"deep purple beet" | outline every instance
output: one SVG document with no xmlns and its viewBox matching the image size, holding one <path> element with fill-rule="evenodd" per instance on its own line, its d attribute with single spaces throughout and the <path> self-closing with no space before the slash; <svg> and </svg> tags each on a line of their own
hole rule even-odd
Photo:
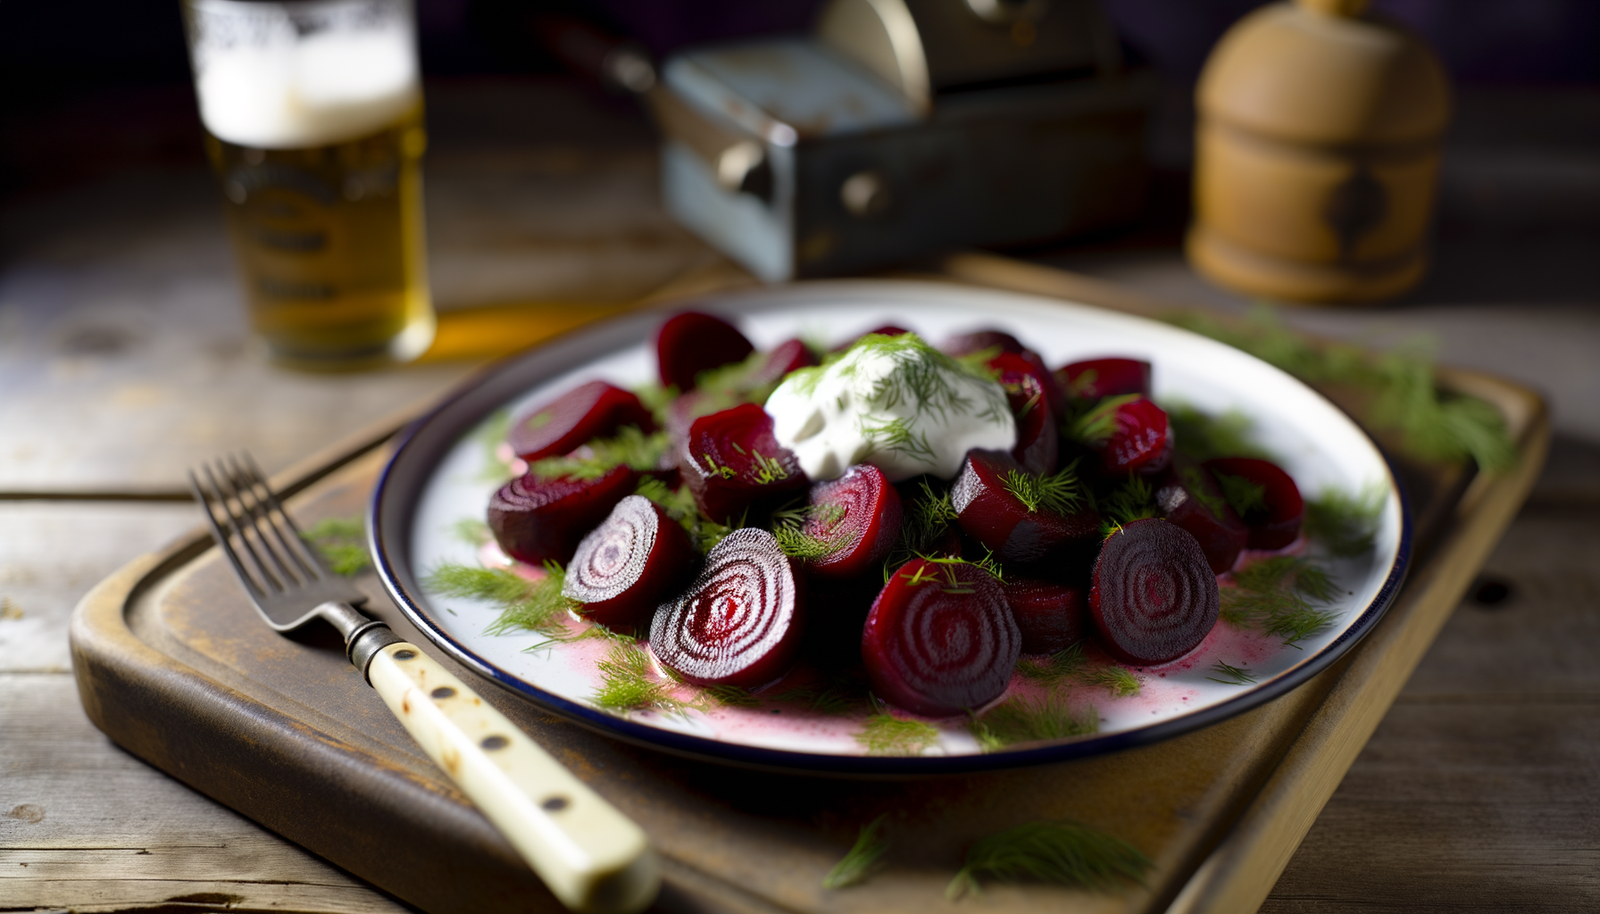
<svg viewBox="0 0 1600 914">
<path fill-rule="evenodd" d="M 850 578 L 870 571 L 888 555 L 901 529 L 903 510 L 899 493 L 875 465 L 853 465 L 838 479 L 812 483 L 808 500 L 813 509 L 802 529 L 806 534 L 828 542 L 843 542 L 842 548 L 826 556 L 806 562 L 808 569 L 814 575 L 832 578 Z"/>
<path fill-rule="evenodd" d="M 632 492 L 635 485 L 635 472 L 625 466 L 618 466 L 599 479 L 581 480 L 566 477 L 544 480 L 530 473 L 509 482 L 491 496 L 486 520 L 501 548 L 511 558 L 538 565 L 547 560 L 565 563 L 571 558 L 580 541 L 608 515 L 619 501 Z"/>
<path fill-rule="evenodd" d="M 1082 640 L 1086 625 L 1086 604 L 1084 588 L 1041 579 L 1008 575 L 1004 585 L 1005 594 L 1022 637 L 1023 653 L 1045 654 L 1062 650 Z"/>
<path fill-rule="evenodd" d="M 654 431 L 655 427 L 651 414 L 632 393 L 602 381 L 592 381 L 567 391 L 553 400 L 525 411 L 513 419 L 507 434 L 508 443 L 519 457 L 530 462 L 551 456 L 565 455 L 594 438 L 609 436 L 625 425 L 635 425 L 645 432 Z"/>
<path fill-rule="evenodd" d="M 1160 518 L 1133 521 L 1107 538 L 1096 561 L 1089 601 L 1091 618 L 1107 651 L 1123 662 L 1144 665 L 1164 663 L 1178 658 L 1197 647 L 1216 623 L 1220 610 L 1218 583 L 1200 546 L 1190 534 Z"/>
<path fill-rule="evenodd" d="M 622 498 L 607 518 L 580 542 L 566 571 L 563 595 L 583 603 L 582 614 L 612 628 L 637 627 L 645 623 L 661 600 L 674 594 L 694 569 L 695 552 L 683 527 L 652 502 L 638 494 Z"/>
<path fill-rule="evenodd" d="M 675 386 L 681 391 L 688 391 L 695 387 L 697 376 L 702 372 L 745 359 L 755 348 L 732 324 L 715 316 L 699 312 L 685 311 L 672 316 L 664 322 L 656 337 L 659 377 L 664 385 Z"/>
</svg>

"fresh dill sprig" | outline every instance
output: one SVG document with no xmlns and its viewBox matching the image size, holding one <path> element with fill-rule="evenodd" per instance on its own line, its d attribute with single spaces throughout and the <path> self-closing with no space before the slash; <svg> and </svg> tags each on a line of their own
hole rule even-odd
<svg viewBox="0 0 1600 914">
<path fill-rule="evenodd" d="M 355 576 L 372 565 L 365 541 L 365 528 L 362 519 L 357 518 L 329 518 L 320 521 L 301 533 L 302 539 L 315 548 L 325 564 L 338 576 Z"/>
<path fill-rule="evenodd" d="M 1220 588 L 1221 618 L 1237 627 L 1257 629 L 1284 640 L 1285 645 L 1298 647 L 1298 642 L 1327 628 L 1338 617 L 1334 611 L 1312 605 L 1312 601 L 1326 603 L 1336 595 L 1337 589 L 1325 570 L 1304 558 L 1293 556 L 1275 556 L 1252 564 L 1235 573 L 1236 586 Z"/>
<path fill-rule="evenodd" d="M 1087 659 L 1081 642 L 1077 642 L 1064 649 L 1043 657 L 1025 657 L 1019 660 L 1015 671 L 1029 680 L 1048 687 L 1055 687 L 1077 676 L 1087 664 Z"/>
<path fill-rule="evenodd" d="M 1272 456 L 1254 441 L 1254 422 L 1242 412 L 1231 410 L 1219 416 L 1210 415 L 1186 403 L 1164 401 L 1161 406 L 1167 413 L 1169 425 L 1177 451 L 1197 461 L 1203 461 L 1221 457 L 1245 456 L 1273 460 Z"/>
<path fill-rule="evenodd" d="M 1098 732 L 1099 715 L 1092 706 L 1081 712 L 1075 712 L 1061 696 L 1051 694 L 1036 698 L 1019 696 L 1010 698 L 991 709 L 980 717 L 974 715 L 968 727 L 985 752 L 993 752 L 1015 743 L 1060 739 Z"/>
<path fill-rule="evenodd" d="M 1374 484 L 1358 495 L 1335 489 L 1326 489 L 1317 498 L 1307 500 L 1304 506 L 1303 528 L 1308 537 L 1320 543 L 1334 556 L 1351 557 L 1365 554 L 1373 548 L 1385 498 L 1385 491 L 1382 486 Z"/>
<path fill-rule="evenodd" d="M 850 850 L 823 878 L 822 884 L 825 889 L 840 889 L 861 883 L 874 873 L 891 846 L 884 833 L 887 814 L 882 814 L 861 828 L 856 841 Z"/>
<path fill-rule="evenodd" d="M 669 409 L 680 393 L 676 385 L 664 386 L 658 382 L 649 382 L 633 388 L 632 392 L 640 399 L 642 405 L 650 411 L 657 427 L 668 428 L 670 417 Z"/>
<path fill-rule="evenodd" d="M 1186 465 L 1181 468 L 1179 475 L 1189 495 L 1193 497 L 1214 516 L 1219 518 L 1224 517 L 1229 505 L 1225 497 L 1217 494 L 1208 483 L 1208 473 L 1202 466 Z"/>
<path fill-rule="evenodd" d="M 594 701 L 601 708 L 612 711 L 655 709 L 680 713 L 686 706 L 672 696 L 672 685 L 654 680 L 651 675 L 652 669 L 648 654 L 634 642 L 618 642 L 596 666 L 602 677 L 602 684 L 595 694 Z"/>
<path fill-rule="evenodd" d="M 578 479 L 597 479 L 621 464 L 640 471 L 655 469 L 670 446 L 669 434 L 663 430 L 646 435 L 637 426 L 622 426 L 614 437 L 593 439 L 572 455 L 546 458 L 530 464 L 530 471 L 544 479 L 567 477 Z"/>
<path fill-rule="evenodd" d="M 858 693 L 838 684 L 830 684 L 823 688 L 804 686 L 795 687 L 769 696 L 770 700 L 780 702 L 790 702 L 803 705 L 811 712 L 832 716 L 849 713 L 859 705 L 861 700 Z"/>
<path fill-rule="evenodd" d="M 732 685 L 710 685 L 701 687 L 697 704 L 704 706 L 716 706 L 750 708 L 758 707 L 762 702 L 746 689 Z"/>
<path fill-rule="evenodd" d="M 488 525 L 482 520 L 475 518 L 463 518 L 451 526 L 450 531 L 453 537 L 462 542 L 472 546 L 481 546 L 493 540 L 494 536 Z"/>
<path fill-rule="evenodd" d="M 1031 514 L 1042 508 L 1049 512 L 1064 515 L 1074 513 L 1082 502 L 1083 490 L 1076 473 L 1076 459 L 1056 473 L 1047 475 L 1040 475 L 1008 468 L 1002 480 L 1002 487 L 1024 505 Z"/>
<path fill-rule="evenodd" d="M 947 532 L 951 524 L 956 522 L 957 515 L 947 490 L 936 491 L 925 476 L 919 481 L 920 495 L 903 501 L 903 517 L 900 532 L 884 565 L 884 582 L 888 582 L 894 570 L 912 559 L 929 552 Z"/>
<path fill-rule="evenodd" d="M 566 576 L 560 565 L 546 562 L 547 576 L 537 581 L 531 581 L 505 569 L 487 569 L 452 563 L 441 564 L 425 577 L 423 588 L 440 596 L 475 599 L 496 605 L 500 608 L 500 616 L 485 630 L 488 635 L 499 635 L 522 628 L 553 637 L 565 631 L 560 621 L 579 604 L 560 593 Z"/>
<path fill-rule="evenodd" d="M 1246 668 L 1236 667 L 1219 660 L 1209 670 L 1216 675 L 1205 677 L 1210 681 L 1232 685 L 1243 685 L 1252 684 L 1257 681 L 1257 676 Z"/>
<path fill-rule="evenodd" d="M 1115 530 L 1136 520 L 1161 516 L 1155 500 L 1153 487 L 1142 478 L 1130 473 L 1127 479 L 1108 495 L 1100 500 L 1098 506 L 1103 519 L 1102 533 L 1108 536 Z"/>
<path fill-rule="evenodd" d="M 1143 886 L 1145 873 L 1154 865 L 1150 858 L 1127 842 L 1081 823 L 1069 821 L 1042 821 L 1027 823 L 978 840 L 969 848 L 963 865 L 946 889 L 946 899 L 953 900 L 968 892 L 978 893 L 983 879 L 1005 882 L 1031 880 L 1075 886 L 1101 891 L 1116 891 L 1131 882 Z"/>
<path fill-rule="evenodd" d="M 771 531 L 785 555 L 805 561 L 812 561 L 833 555 L 850 544 L 844 535 L 835 534 L 832 528 L 847 513 L 842 505 L 819 504 L 773 512 Z"/>
<path fill-rule="evenodd" d="M 1226 501 L 1241 518 L 1266 509 L 1265 487 L 1240 476 L 1223 473 L 1213 473 Z"/>
<path fill-rule="evenodd" d="M 932 725 L 919 721 L 896 717 L 882 704 L 874 700 L 875 712 L 864 720 L 862 729 L 854 736 L 856 742 L 864 747 L 869 755 L 884 756 L 917 756 L 939 739 L 939 730 Z"/>
<path fill-rule="evenodd" d="M 1110 438 L 1118 429 L 1116 413 L 1121 407 L 1141 398 L 1141 394 L 1128 394 L 1105 398 L 1086 412 L 1067 423 L 1065 433 L 1072 439 L 1091 446 L 1100 445 Z"/>
<path fill-rule="evenodd" d="M 915 432 L 906 418 L 885 419 L 876 421 L 869 415 L 861 416 L 857 424 L 857 430 L 865 440 L 867 448 L 873 452 L 889 451 L 921 459 L 931 461 L 934 453 L 926 431 Z"/>
<path fill-rule="evenodd" d="M 1088 686 L 1104 688 L 1114 698 L 1130 697 L 1138 694 L 1142 686 L 1142 679 L 1130 671 L 1120 666 L 1106 666 L 1081 670 L 1074 678 Z"/>
</svg>

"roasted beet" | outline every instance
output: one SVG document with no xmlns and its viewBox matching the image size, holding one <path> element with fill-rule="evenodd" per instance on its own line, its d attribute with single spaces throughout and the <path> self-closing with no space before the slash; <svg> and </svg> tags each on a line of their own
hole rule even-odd
<svg viewBox="0 0 1600 914">
<path fill-rule="evenodd" d="M 743 403 L 762 403 L 781 379 L 791 371 L 816 364 L 816 360 L 801 339 L 791 339 L 768 351 L 746 360 L 739 371 L 722 379 L 719 389 L 710 390 L 699 388 L 685 392 L 670 403 L 667 409 L 667 430 L 676 444 L 685 440 L 691 425 L 697 419 Z"/>
<path fill-rule="evenodd" d="M 1002 586 L 988 572 L 968 563 L 941 563 L 916 558 L 896 571 L 875 601 L 862 632 L 862 655 L 875 695 L 911 712 L 942 717 L 977 709 L 1003 694 L 1021 650 L 1021 635 L 1009 609 Z"/>
<path fill-rule="evenodd" d="M 702 572 L 680 597 L 660 605 L 652 619 L 649 644 L 659 662 L 689 682 L 704 685 L 731 685 L 753 690 L 774 681 L 787 671 L 797 654 L 802 638 L 801 581 L 771 534 L 759 528 L 736 529 L 709 552 Z"/>
<path fill-rule="evenodd" d="M 1001 352 L 1022 353 L 1027 349 L 1016 337 L 1006 332 L 991 328 L 974 331 L 949 337 L 938 347 L 942 352 L 955 357 L 971 355 L 990 349 L 997 349 Z"/>
<path fill-rule="evenodd" d="M 1129 472 L 1151 475 L 1161 472 L 1169 465 L 1173 448 L 1173 437 L 1166 413 L 1145 397 L 1134 395 L 1107 399 L 1074 422 L 1073 429 L 1078 438 L 1099 453 L 1102 471 L 1109 475 L 1121 476 Z"/>
<path fill-rule="evenodd" d="M 1058 464 L 1059 438 L 1056 418 L 1058 414 L 1048 398 L 1040 377 L 1020 355 L 1013 353 L 1002 353 L 987 364 L 999 373 L 998 380 L 1005 389 L 1017 430 L 1017 443 L 1011 452 L 1023 469 L 1036 474 L 1054 473 Z"/>
<path fill-rule="evenodd" d="M 994 451 L 972 450 L 951 489 L 951 500 L 961 529 L 992 552 L 1003 563 L 1065 560 L 1099 541 L 1100 516 L 1085 503 L 1065 504 L 1054 498 L 1031 498 L 1031 506 L 1022 496 L 1032 496 L 1037 485 L 1009 454 Z"/>
<path fill-rule="evenodd" d="M 512 422 L 507 435 L 508 442 L 519 457 L 530 462 L 551 456 L 565 455 L 593 438 L 611 436 L 621 426 L 634 425 L 646 432 L 653 431 L 655 427 L 650 413 L 633 393 L 601 381 L 591 381 L 566 392 L 555 399 L 519 414 Z"/>
<path fill-rule="evenodd" d="M 729 523 L 742 517 L 754 521 L 779 503 L 803 491 L 810 484 L 792 452 L 778 444 L 773 436 L 773 420 L 760 406 L 745 404 L 694 420 L 678 460 L 683 480 L 689 487 L 698 507 L 706 516 L 720 523 Z"/>
<path fill-rule="evenodd" d="M 754 346 L 733 326 L 720 318 L 707 314 L 689 311 L 676 314 L 664 321 L 656 337 L 659 376 L 662 383 L 685 392 L 695 387 L 697 377 L 701 372 L 743 360 L 754 350 Z"/>
<path fill-rule="evenodd" d="M 1106 539 L 1095 565 L 1089 600 L 1090 616 L 1108 652 L 1123 662 L 1144 665 L 1164 663 L 1181 657 L 1200 644 L 1219 618 L 1219 593 L 1217 581 L 1198 542 L 1184 530 L 1162 519 L 1149 518 L 1129 523 Z"/>
<path fill-rule="evenodd" d="M 888 555 L 900 530 L 902 519 L 902 506 L 899 493 L 876 466 L 852 465 L 837 479 L 812 484 L 808 498 L 811 509 L 803 528 L 804 534 L 827 543 L 844 545 L 827 555 L 807 562 L 808 570 L 815 575 L 832 578 L 850 578 L 870 571 Z"/>
<path fill-rule="evenodd" d="M 891 336 L 899 336 L 911 332 L 904 328 L 896 325 L 889 324 L 880 326 L 856 337 L 841 343 L 831 351 L 836 353 L 846 351 L 864 336 L 872 335 Z"/>
<path fill-rule="evenodd" d="M 1217 479 L 1229 501 L 1241 508 L 1242 519 L 1249 528 L 1248 548 L 1270 550 L 1280 549 L 1290 544 L 1298 537 L 1303 517 L 1303 499 L 1292 478 L 1272 462 L 1256 458 L 1235 457 L 1209 460 L 1204 465 Z"/>
<path fill-rule="evenodd" d="M 583 603 L 582 614 L 600 623 L 619 628 L 643 625 L 663 598 L 674 595 L 694 568 L 695 552 L 683 527 L 652 502 L 635 494 L 620 500 L 608 517 L 579 543 L 566 572 L 563 595 Z"/>
<path fill-rule="evenodd" d="M 1213 572 L 1220 575 L 1232 568 L 1249 537 L 1248 528 L 1229 505 L 1221 489 L 1206 468 L 1188 458 L 1178 455 L 1155 493 L 1155 499 L 1165 519 L 1190 533 L 1200 545 Z"/>
<path fill-rule="evenodd" d="M 750 374 L 749 383 L 752 389 L 770 384 L 775 384 L 791 371 L 817 364 L 817 360 L 803 341 L 799 339 L 790 339 L 765 353 L 760 365 Z"/>
<path fill-rule="evenodd" d="M 631 493 L 635 485 L 635 472 L 625 466 L 618 466 L 600 478 L 583 480 L 566 477 L 544 480 L 529 473 L 504 485 L 491 497 L 487 514 L 488 523 L 501 549 L 512 558 L 536 565 L 547 560 L 565 563 L 571 558 L 580 541 L 608 515 L 619 501 Z"/>
<path fill-rule="evenodd" d="M 1092 403 L 1111 396 L 1137 394 L 1147 397 L 1151 395 L 1151 365 L 1147 361 L 1125 358 L 1100 358 L 1070 363 L 1057 370 L 1054 374 L 1069 399 L 1075 402 Z"/>
<path fill-rule="evenodd" d="M 1044 654 L 1062 650 L 1081 640 L 1084 634 L 1086 609 L 1084 588 L 1033 578 L 1008 575 L 1004 588 L 1006 598 L 1021 635 L 1022 652 Z"/>
</svg>

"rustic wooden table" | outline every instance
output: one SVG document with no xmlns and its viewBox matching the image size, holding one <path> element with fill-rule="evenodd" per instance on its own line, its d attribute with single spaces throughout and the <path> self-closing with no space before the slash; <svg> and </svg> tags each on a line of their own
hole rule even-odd
<svg viewBox="0 0 1600 914">
<path fill-rule="evenodd" d="M 0 727 L 0 910 L 361 912 L 406 910 L 402 905 L 123 753 L 85 720 L 68 667 L 66 620 L 80 595 L 112 570 L 197 525 L 182 482 L 185 467 L 225 449 L 245 447 L 276 472 L 356 427 L 426 402 L 479 367 L 467 340 L 454 358 L 362 375 L 298 375 L 265 364 L 248 341 L 212 183 L 193 164 L 115 172 L 16 199 L 0 213 Z M 1592 650 L 1600 634 L 1600 278 L 1595 245 L 1600 239 L 1600 104 L 1593 94 L 1549 95 L 1467 98 L 1445 171 L 1440 264 L 1429 284 L 1404 303 L 1377 311 L 1293 311 L 1288 321 L 1319 333 L 1386 342 L 1420 331 L 1436 337 L 1443 360 L 1500 373 L 1544 389 L 1554 408 L 1556 443 L 1545 475 L 1483 574 L 1510 589 L 1503 600 L 1469 599 L 1453 617 L 1307 837 L 1262 910 L 1280 912 L 1460 910 L 1577 911 L 1600 908 L 1600 671 Z M 427 165 L 431 265 L 441 309 L 552 302 L 567 311 L 620 302 L 716 269 L 720 261 L 658 212 L 650 137 L 625 111 L 606 109 L 568 90 L 491 83 L 430 88 L 436 142 Z M 1190 275 L 1167 234 L 1025 254 L 1174 301 L 1240 311 L 1248 305 Z M 489 111 L 513 126 L 488 130 Z"/>
</svg>

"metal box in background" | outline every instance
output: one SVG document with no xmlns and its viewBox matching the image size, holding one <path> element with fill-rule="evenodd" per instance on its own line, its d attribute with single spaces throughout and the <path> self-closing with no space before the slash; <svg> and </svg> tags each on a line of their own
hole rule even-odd
<svg viewBox="0 0 1600 914">
<path fill-rule="evenodd" d="M 672 216 L 766 281 L 860 272 L 950 248 L 1042 240 L 1126 223 L 1140 215 L 1145 195 L 1144 130 L 1155 91 L 1154 74 L 1124 69 L 1115 35 L 1093 0 L 834 0 L 823 11 L 815 36 L 707 47 L 678 54 L 666 61 L 648 99 L 663 130 L 662 173 L 665 204 Z"/>
</svg>

